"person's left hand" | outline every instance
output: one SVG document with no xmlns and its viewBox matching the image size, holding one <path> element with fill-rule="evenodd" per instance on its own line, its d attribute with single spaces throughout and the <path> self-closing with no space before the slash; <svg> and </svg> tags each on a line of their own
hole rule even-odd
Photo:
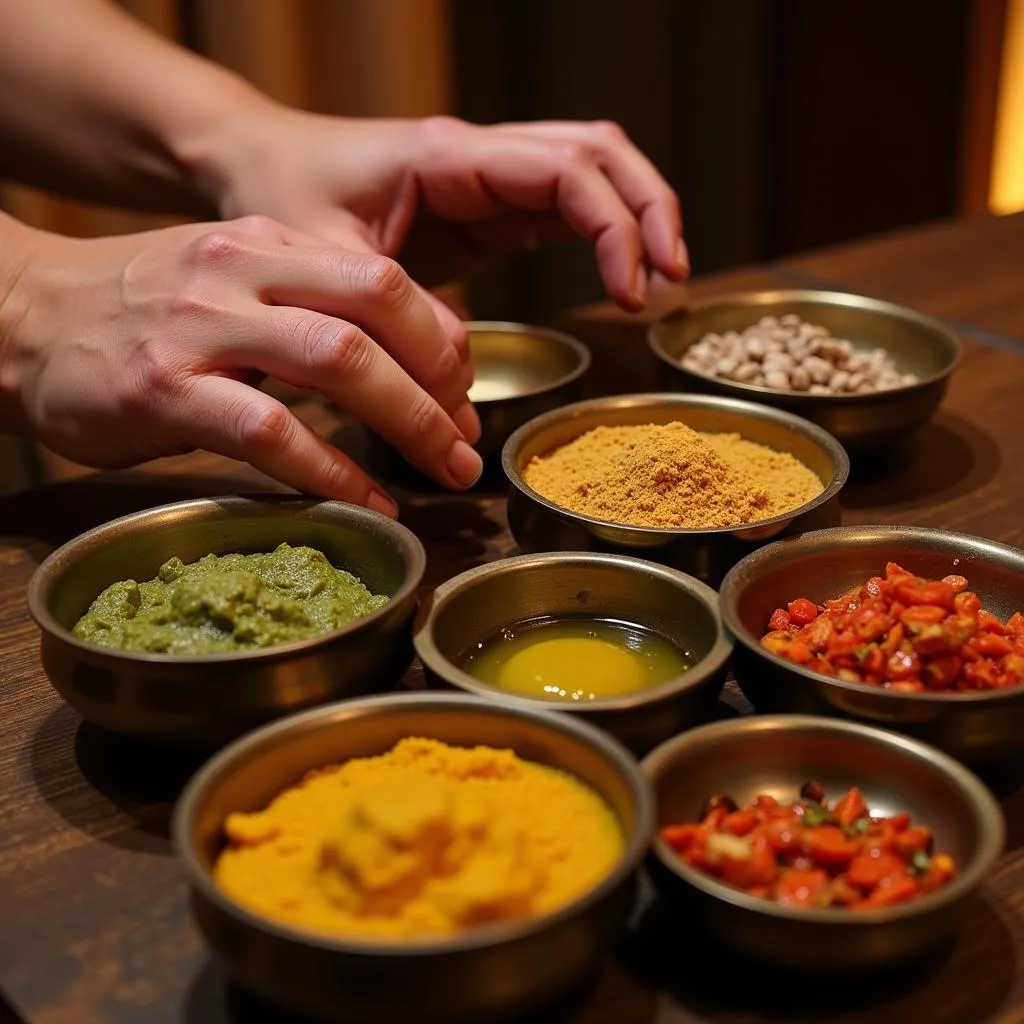
<svg viewBox="0 0 1024 1024">
<path fill-rule="evenodd" d="M 351 245 L 357 236 L 368 250 L 395 257 L 423 287 L 444 284 L 492 260 L 574 231 L 594 244 L 599 271 L 609 293 L 624 309 L 637 310 L 645 303 L 649 267 L 670 280 L 682 280 L 690 273 L 677 196 L 657 171 L 616 125 L 606 122 L 543 122 L 479 126 L 448 117 L 407 120 L 346 119 L 310 114 L 262 102 L 234 116 L 210 142 L 210 151 L 196 162 L 224 218 L 263 213 L 325 240 Z"/>
</svg>

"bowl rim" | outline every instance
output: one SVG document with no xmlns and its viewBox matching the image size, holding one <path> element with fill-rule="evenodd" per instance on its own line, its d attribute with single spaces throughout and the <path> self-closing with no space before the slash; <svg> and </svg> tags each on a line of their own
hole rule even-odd
<svg viewBox="0 0 1024 1024">
<path fill-rule="evenodd" d="M 409 528 L 385 515 L 360 506 L 336 500 L 286 494 L 253 494 L 194 498 L 147 508 L 102 523 L 74 537 L 51 552 L 34 571 L 27 588 L 27 602 L 30 613 L 40 630 L 90 657 L 121 659 L 140 664 L 194 666 L 212 664 L 234 664 L 270 661 L 313 650 L 365 629 L 389 616 L 396 604 L 415 596 L 426 569 L 426 553 L 421 542 Z M 396 542 L 406 566 L 402 583 L 385 604 L 366 615 L 338 628 L 303 639 L 257 649 L 213 654 L 187 655 L 132 651 L 90 643 L 76 636 L 54 619 L 44 595 L 56 585 L 66 560 L 106 539 L 127 524 L 144 524 L 178 510 L 213 511 L 215 507 L 226 513 L 228 518 L 244 515 L 248 508 L 326 510 L 340 513 L 345 521 L 363 527 L 372 524 Z M 290 518 L 287 514 L 274 513 L 271 517 Z"/>
<path fill-rule="evenodd" d="M 776 731 L 804 730 L 852 735 L 880 742 L 905 755 L 915 757 L 959 786 L 975 809 L 979 830 L 978 850 L 965 867 L 960 865 L 952 882 L 922 899 L 888 907 L 852 913 L 833 908 L 807 908 L 791 907 L 748 894 L 686 864 L 666 845 L 656 822 L 651 847 L 659 862 L 687 883 L 716 898 L 740 909 L 790 921 L 851 927 L 870 927 L 927 914 L 964 898 L 979 885 L 1003 851 L 1006 833 L 1005 817 L 994 796 L 975 774 L 947 754 L 922 742 L 900 734 L 862 723 L 808 715 L 752 715 L 697 727 L 664 742 L 642 759 L 641 767 L 653 785 L 657 802 L 657 778 L 688 747 L 753 730 Z"/>
<path fill-rule="evenodd" d="M 571 350 L 576 358 L 576 365 L 571 371 L 548 383 L 520 391 L 502 398 L 490 399 L 480 399 L 473 401 L 473 406 L 492 407 L 545 394 L 573 383 L 583 376 L 591 368 L 592 356 L 590 348 L 580 340 L 567 333 L 550 327 L 538 326 L 511 321 L 493 320 L 464 321 L 463 325 L 470 337 L 473 333 L 498 333 L 535 335 L 559 344 Z"/>
<path fill-rule="evenodd" d="M 413 625 L 413 642 L 417 655 L 425 666 L 459 689 L 492 700 L 521 702 L 532 708 L 580 714 L 637 710 L 671 700 L 682 693 L 700 686 L 725 667 L 734 647 L 722 623 L 717 593 L 709 586 L 680 570 L 636 557 L 617 553 L 553 551 L 533 554 L 522 554 L 486 563 L 458 574 L 439 586 L 419 607 Z M 603 566 L 622 571 L 657 576 L 693 597 L 708 611 L 715 626 L 715 640 L 707 654 L 682 673 L 653 687 L 617 697 L 598 698 L 584 702 L 562 702 L 504 691 L 496 686 L 481 682 L 447 658 L 434 641 L 434 629 L 437 619 L 447 604 L 502 568 L 511 568 L 518 571 L 549 564 L 556 566 L 583 564 Z"/>
<path fill-rule="evenodd" d="M 333 953 L 393 957 L 448 955 L 518 941 L 562 923 L 606 897 L 637 871 L 649 845 L 654 826 L 654 790 L 637 762 L 620 742 L 592 725 L 575 718 L 511 703 L 497 702 L 467 694 L 420 692 L 369 696 L 335 702 L 291 715 L 244 735 L 213 756 L 189 780 L 175 805 L 171 823 L 172 842 L 189 884 L 224 913 L 241 920 L 244 925 L 272 934 L 275 938 Z M 452 936 L 425 937 L 402 941 L 343 938 L 287 925 L 249 910 L 224 893 L 201 866 L 190 827 L 205 790 L 219 775 L 281 734 L 314 729 L 320 720 L 353 718 L 435 707 L 473 711 L 527 720 L 583 742 L 613 764 L 630 788 L 635 811 L 634 827 L 627 833 L 623 827 L 624 848 L 611 871 L 594 886 L 551 912 L 533 918 L 472 928 Z"/>
<path fill-rule="evenodd" d="M 849 457 L 839 441 L 817 424 L 780 408 L 726 396 L 665 392 L 648 392 L 604 396 L 568 404 L 534 417 L 511 434 L 502 449 L 502 468 L 511 485 L 525 497 L 566 521 L 604 530 L 629 531 L 641 536 L 664 539 L 710 535 L 728 535 L 780 527 L 824 505 L 837 495 L 846 482 L 850 471 Z M 526 483 L 516 463 L 515 454 L 524 443 L 537 433 L 553 424 L 578 418 L 588 413 L 621 408 L 638 408 L 668 404 L 682 408 L 709 407 L 770 421 L 803 434 L 825 451 L 834 466 L 833 480 L 809 501 L 787 512 L 770 518 L 718 527 L 698 528 L 654 527 L 605 520 L 572 511 L 545 498 Z"/>
<path fill-rule="evenodd" d="M 824 683 L 839 690 L 862 694 L 870 694 L 885 701 L 956 706 L 960 705 L 993 703 L 1024 696 L 1024 685 L 996 690 L 974 691 L 905 693 L 878 686 L 844 680 L 808 669 L 766 650 L 739 619 L 737 607 L 746 582 L 744 574 L 779 555 L 780 545 L 786 545 L 788 552 L 797 554 L 821 540 L 829 540 L 835 546 L 844 546 L 850 540 L 862 535 L 868 540 L 872 534 L 961 544 L 961 550 L 971 549 L 975 552 L 993 549 L 1024 564 L 1024 552 L 1009 545 L 967 534 L 926 527 L 864 524 L 812 531 L 770 543 L 744 556 L 726 574 L 719 589 L 719 604 L 724 625 L 736 643 L 779 668 L 816 684 Z M 866 550 L 871 546 L 866 542 L 862 545 Z"/>
<path fill-rule="evenodd" d="M 957 333 L 939 320 L 898 304 L 857 293 L 815 289 L 757 289 L 709 296 L 695 300 L 685 307 L 673 310 L 651 323 L 646 330 L 647 346 L 660 361 L 680 373 L 751 396 L 751 400 L 762 400 L 767 397 L 783 397 L 796 403 L 872 404 L 891 396 L 903 396 L 916 390 L 925 389 L 950 377 L 963 360 L 964 347 Z M 945 368 L 920 379 L 913 384 L 862 394 L 840 395 L 819 395 L 733 381 L 684 367 L 666 351 L 661 334 L 676 323 L 693 315 L 728 306 L 764 306 L 779 302 L 799 302 L 824 306 L 855 308 L 909 322 L 943 337 L 952 346 L 953 356 Z"/>
</svg>

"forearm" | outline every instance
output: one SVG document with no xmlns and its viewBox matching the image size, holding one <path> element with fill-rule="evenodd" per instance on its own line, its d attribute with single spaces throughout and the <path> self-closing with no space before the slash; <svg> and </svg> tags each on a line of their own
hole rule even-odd
<svg viewBox="0 0 1024 1024">
<path fill-rule="evenodd" d="M 106 0 L 0 0 L 0 175 L 77 197 L 164 212 L 213 214 L 217 212 L 205 186 L 202 156 L 206 141 L 239 112 L 270 101 L 233 73 L 167 42 Z"/>
</svg>

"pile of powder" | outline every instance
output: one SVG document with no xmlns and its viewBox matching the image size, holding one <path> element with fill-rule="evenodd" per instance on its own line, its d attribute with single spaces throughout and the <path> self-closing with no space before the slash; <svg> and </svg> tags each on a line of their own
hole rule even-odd
<svg viewBox="0 0 1024 1024">
<path fill-rule="evenodd" d="M 531 461 L 522 474 L 526 483 L 550 502 L 589 517 L 628 525 L 701 529 L 731 526 L 767 519 L 791 511 L 822 493 L 823 484 L 817 475 L 792 455 L 746 440 L 736 433 L 713 434 L 699 433 L 680 422 L 594 428 L 573 441 Z"/>
</svg>

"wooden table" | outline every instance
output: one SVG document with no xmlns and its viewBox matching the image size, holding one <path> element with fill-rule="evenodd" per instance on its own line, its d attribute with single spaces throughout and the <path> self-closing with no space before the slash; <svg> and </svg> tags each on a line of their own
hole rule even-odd
<svg viewBox="0 0 1024 1024">
<path fill-rule="evenodd" d="M 192 455 L 129 472 L 99 475 L 10 497 L 0 503 L 0 959 L 0 1021 L 218 1024 L 284 1020 L 281 1015 L 228 985 L 205 953 L 188 917 L 184 885 L 168 842 L 168 817 L 174 798 L 193 764 L 186 758 L 111 740 L 81 722 L 51 691 L 39 665 L 36 634 L 23 602 L 30 573 L 53 545 L 116 514 L 189 496 L 270 489 L 273 485 L 245 467 L 206 455 Z M 829 286 L 889 298 L 948 319 L 966 340 L 967 355 L 941 412 L 906 448 L 881 461 L 857 464 L 843 496 L 844 522 L 924 524 L 960 530 L 1024 546 L 1024 274 L 1024 216 L 938 225 L 697 281 L 689 289 L 695 295 L 752 287 Z M 650 908 L 594 984 L 542 1018 L 579 1024 L 655 1024 L 820 1021 L 962 1024 L 1024 1023 L 1024 790 L 998 780 L 1009 823 L 1008 850 L 970 908 L 955 945 L 942 960 L 891 977 L 823 987 L 807 979 L 778 979 L 732 960 Z M 500 492 L 467 498 L 403 492 L 402 517 L 424 540 L 430 556 L 428 587 L 466 566 L 512 553 Z M 653 387 L 653 364 L 643 344 L 643 320 L 597 306 L 574 314 L 565 322 L 595 349 L 595 381 L 614 381 L 616 391 Z M 353 436 L 316 403 L 303 403 L 302 412 L 319 428 L 345 440 Z"/>
</svg>

